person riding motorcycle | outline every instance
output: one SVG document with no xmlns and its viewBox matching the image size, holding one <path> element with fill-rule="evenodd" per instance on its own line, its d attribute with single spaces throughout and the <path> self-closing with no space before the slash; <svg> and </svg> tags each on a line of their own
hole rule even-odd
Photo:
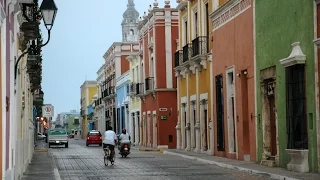
<svg viewBox="0 0 320 180">
<path fill-rule="evenodd" d="M 112 158 L 113 158 L 115 154 L 115 150 L 114 149 L 116 144 L 117 138 L 116 133 L 113 131 L 111 126 L 109 126 L 107 131 L 104 133 L 103 148 L 104 149 L 108 146 L 111 152 L 110 156 L 112 160 Z"/>
<path fill-rule="evenodd" d="M 121 152 L 124 144 L 128 144 L 128 150 L 130 151 L 131 144 L 131 140 L 130 142 L 131 138 L 130 135 L 127 133 L 125 127 L 122 131 L 122 133 L 119 137 L 119 144 L 120 142 L 119 150 L 121 154 Z"/>
</svg>

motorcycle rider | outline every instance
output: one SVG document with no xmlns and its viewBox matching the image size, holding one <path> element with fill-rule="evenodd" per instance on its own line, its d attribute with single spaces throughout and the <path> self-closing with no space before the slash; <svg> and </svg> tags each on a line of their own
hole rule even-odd
<svg viewBox="0 0 320 180">
<path fill-rule="evenodd" d="M 131 140 L 130 142 L 131 138 L 130 135 L 127 133 L 125 127 L 123 130 L 122 128 L 122 133 L 119 138 L 120 144 L 119 148 L 120 152 L 121 153 L 123 145 L 126 144 L 128 144 L 128 150 L 130 151 L 131 144 Z"/>
</svg>

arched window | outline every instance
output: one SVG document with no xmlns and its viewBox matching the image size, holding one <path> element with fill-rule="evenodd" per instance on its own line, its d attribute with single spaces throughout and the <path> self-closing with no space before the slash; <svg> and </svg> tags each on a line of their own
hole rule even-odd
<svg viewBox="0 0 320 180">
<path fill-rule="evenodd" d="M 134 35 L 134 30 L 132 28 L 130 31 L 130 35 Z"/>
</svg>

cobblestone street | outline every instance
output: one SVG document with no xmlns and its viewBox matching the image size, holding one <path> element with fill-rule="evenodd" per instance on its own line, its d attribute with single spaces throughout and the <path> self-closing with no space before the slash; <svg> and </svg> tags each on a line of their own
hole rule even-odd
<svg viewBox="0 0 320 180">
<path fill-rule="evenodd" d="M 167 155 L 156 152 L 144 152 L 133 150 L 127 158 L 121 158 L 116 150 L 117 156 L 114 166 L 104 166 L 102 148 L 98 146 L 92 146 L 86 147 L 84 140 L 70 140 L 69 148 L 59 147 L 54 147 L 50 149 L 55 159 L 55 163 L 59 171 L 62 180 L 74 180 L 78 179 L 83 180 L 102 180 L 106 179 L 123 180 L 139 180 L 143 179 L 148 180 L 194 180 L 198 179 L 205 180 L 227 180 L 231 179 L 238 180 L 244 179 L 248 180 L 269 179 L 265 177 L 252 175 L 234 170 L 225 169 L 211 165 L 205 164 L 197 161 L 187 160 L 179 157 Z"/>
</svg>

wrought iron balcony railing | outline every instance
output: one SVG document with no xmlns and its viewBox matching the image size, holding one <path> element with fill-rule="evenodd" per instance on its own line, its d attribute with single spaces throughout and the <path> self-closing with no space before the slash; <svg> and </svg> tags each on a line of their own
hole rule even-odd
<svg viewBox="0 0 320 180">
<path fill-rule="evenodd" d="M 192 57 L 199 55 L 206 55 L 208 51 L 208 38 L 205 36 L 200 36 L 196 38 L 192 41 Z"/>
<path fill-rule="evenodd" d="M 183 61 L 182 58 L 183 60 L 183 51 L 181 50 L 179 50 L 175 52 L 174 65 L 174 67 L 177 67 L 181 65 Z"/>
<path fill-rule="evenodd" d="M 186 44 L 183 48 L 183 62 L 187 62 L 191 57 L 192 53 L 192 45 L 190 44 Z"/>
</svg>

